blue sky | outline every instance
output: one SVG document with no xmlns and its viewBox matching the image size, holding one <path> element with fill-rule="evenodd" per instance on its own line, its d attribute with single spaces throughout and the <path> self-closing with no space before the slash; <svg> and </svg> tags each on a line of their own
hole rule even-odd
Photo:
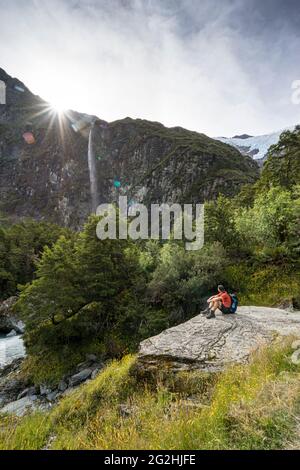
<svg viewBox="0 0 300 470">
<path fill-rule="evenodd" d="M 33 91 L 59 108 L 70 108 L 97 115 L 101 118 L 110 121 L 128 116 L 160 121 L 168 126 L 178 125 L 214 136 L 242 133 L 262 134 L 300 122 L 300 107 L 291 102 L 292 82 L 300 79 L 300 2 L 296 0 L 70 0 L 0 0 L 0 65 L 11 75 L 18 77 Z"/>
</svg>

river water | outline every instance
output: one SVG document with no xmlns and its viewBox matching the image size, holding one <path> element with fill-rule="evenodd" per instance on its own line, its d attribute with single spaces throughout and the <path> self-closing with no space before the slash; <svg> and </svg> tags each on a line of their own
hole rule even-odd
<svg viewBox="0 0 300 470">
<path fill-rule="evenodd" d="M 25 349 L 22 337 L 19 335 L 7 338 L 5 335 L 0 335 L 0 368 L 4 367 L 4 366 L 9 364 L 15 359 L 25 356 Z"/>
</svg>

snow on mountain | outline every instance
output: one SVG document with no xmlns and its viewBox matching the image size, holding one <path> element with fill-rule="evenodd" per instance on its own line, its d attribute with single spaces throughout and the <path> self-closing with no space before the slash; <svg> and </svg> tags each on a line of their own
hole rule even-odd
<svg viewBox="0 0 300 470">
<path fill-rule="evenodd" d="M 216 139 L 233 146 L 237 148 L 242 153 L 252 156 L 253 159 L 258 160 L 265 158 L 270 147 L 271 146 L 278 143 L 281 133 L 287 130 L 293 131 L 296 126 L 292 126 L 270 134 L 255 136 L 250 136 L 246 134 L 239 136 L 235 136 L 231 138 L 221 137 L 217 137 Z"/>
</svg>

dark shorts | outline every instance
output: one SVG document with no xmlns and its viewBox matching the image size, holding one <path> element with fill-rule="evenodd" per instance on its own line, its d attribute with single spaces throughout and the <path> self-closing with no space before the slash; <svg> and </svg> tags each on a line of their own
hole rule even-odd
<svg viewBox="0 0 300 470">
<path fill-rule="evenodd" d="M 229 314 L 231 313 L 230 308 L 231 307 L 225 307 L 222 303 L 220 309 L 223 314 Z"/>
</svg>

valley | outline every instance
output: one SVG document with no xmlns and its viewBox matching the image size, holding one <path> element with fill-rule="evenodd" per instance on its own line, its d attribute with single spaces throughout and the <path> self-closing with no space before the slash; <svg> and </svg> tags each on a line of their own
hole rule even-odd
<svg viewBox="0 0 300 470">
<path fill-rule="evenodd" d="M 245 135 L 222 141 L 179 127 L 168 128 L 157 122 L 127 118 L 109 123 L 91 115 L 69 111 L 59 114 L 21 82 L 0 69 L 0 79 L 6 83 L 6 103 L 0 107 L 0 449 L 214 449 L 283 449 L 295 445 L 299 416 L 300 206 L 300 126 L 258 139 Z M 155 237 L 144 239 L 97 237 L 97 227 L 103 215 L 94 215 L 100 203 L 117 205 L 120 196 L 125 196 L 129 209 L 138 204 L 204 204 L 204 246 L 191 252 L 172 230 L 164 240 Z M 224 315 L 219 310 L 215 318 L 200 315 L 221 282 L 230 293 L 237 293 L 239 304 L 237 313 Z M 259 156 L 266 160 L 260 168 L 255 159 Z M 121 222 L 116 209 L 116 227 Z"/>
</svg>

